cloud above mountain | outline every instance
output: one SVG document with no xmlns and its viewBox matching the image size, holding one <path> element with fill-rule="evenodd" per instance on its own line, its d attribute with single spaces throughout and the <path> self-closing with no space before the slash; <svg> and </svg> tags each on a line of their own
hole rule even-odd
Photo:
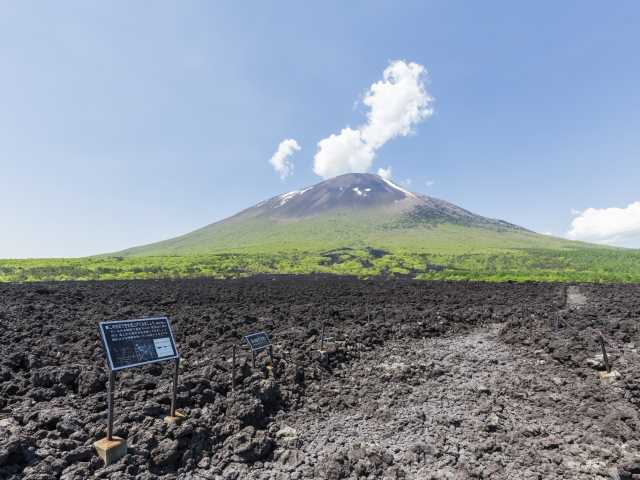
<svg viewBox="0 0 640 480">
<path fill-rule="evenodd" d="M 379 168 L 377 174 L 381 177 L 385 179 L 390 180 L 392 177 L 392 168 L 393 167 L 389 166 L 386 168 Z"/>
<path fill-rule="evenodd" d="M 567 237 L 574 240 L 582 240 L 592 242 L 631 247 L 640 248 L 640 200 L 622 208 L 613 207 L 609 208 L 589 208 L 579 213 L 577 217 L 572 220 L 571 227 L 567 233 Z"/>
<path fill-rule="evenodd" d="M 282 180 L 285 179 L 293 173 L 294 165 L 290 158 L 295 152 L 301 150 L 301 148 L 296 140 L 292 139 L 284 139 L 279 145 L 277 150 L 269 161 Z"/>
<path fill-rule="evenodd" d="M 433 114 L 432 104 L 433 99 L 426 90 L 425 81 L 427 73 L 425 68 L 419 64 L 397 60 L 390 63 L 383 73 L 383 79 L 371 85 L 365 93 L 362 102 L 368 109 L 366 123 L 355 129 L 345 127 L 337 134 L 332 134 L 318 143 L 318 150 L 314 158 L 314 172 L 325 179 L 346 173 L 358 173 L 367 172 L 373 163 L 377 150 L 390 140 L 399 136 L 406 136 L 412 133 L 414 126 Z"/>
<path fill-rule="evenodd" d="M 314 159 L 314 172 L 318 175 L 324 178 L 330 178 L 341 174 L 358 172 L 363 173 L 367 171 L 371 165 L 376 152 L 363 141 L 362 135 L 360 130 L 354 130 L 348 127 L 343 129 L 339 134 L 333 134 L 318 143 L 319 150 Z"/>
</svg>

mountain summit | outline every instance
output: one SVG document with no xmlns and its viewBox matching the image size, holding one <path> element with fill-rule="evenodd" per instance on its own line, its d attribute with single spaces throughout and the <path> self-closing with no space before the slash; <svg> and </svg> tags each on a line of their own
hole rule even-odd
<svg viewBox="0 0 640 480">
<path fill-rule="evenodd" d="M 538 247 L 550 242 L 549 238 L 504 221 L 481 216 L 442 200 L 412 192 L 379 175 L 364 173 L 353 173 L 339 176 L 306 188 L 285 193 L 264 201 L 233 216 L 180 237 L 120 252 L 124 256 L 151 255 L 176 255 L 241 252 L 263 253 L 284 252 L 320 252 L 343 248 L 401 248 L 406 251 L 421 251 L 456 246 L 466 250 L 500 248 Z"/>
<path fill-rule="evenodd" d="M 405 216 L 407 221 L 418 223 L 451 223 L 471 225 L 482 225 L 523 230 L 522 228 L 502 221 L 479 216 L 443 200 L 411 192 L 389 180 L 374 174 L 364 173 L 350 173 L 321 182 L 313 186 L 279 195 L 241 212 L 237 216 L 268 217 L 275 220 L 292 219 L 299 219 L 336 212 L 346 214 L 371 213 L 371 209 L 379 209 L 381 215 L 395 215 Z"/>
<path fill-rule="evenodd" d="M 404 206 L 413 206 L 420 203 L 417 195 L 408 191 L 385 179 L 373 174 L 353 173 L 339 176 L 322 182 L 307 188 L 286 193 L 259 204 L 255 208 L 262 209 L 262 212 L 280 217 L 289 217 L 296 218 L 320 214 L 337 209 L 364 209 L 390 205 L 400 203 Z"/>
</svg>

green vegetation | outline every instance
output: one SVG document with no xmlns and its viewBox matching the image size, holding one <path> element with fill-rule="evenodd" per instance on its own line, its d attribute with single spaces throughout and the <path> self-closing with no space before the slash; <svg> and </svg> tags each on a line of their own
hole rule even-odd
<svg viewBox="0 0 640 480">
<path fill-rule="evenodd" d="M 362 210 L 334 209 L 330 213 L 300 218 L 268 217 L 251 210 L 177 238 L 104 256 L 76 259 L 0 260 L 0 281 L 144 279 L 191 277 L 231 278 L 259 274 L 296 274 L 325 273 L 354 275 L 362 277 L 405 275 L 420 279 L 449 279 L 453 280 L 524 281 L 640 282 L 640 250 L 629 250 L 593 245 L 537 234 L 517 227 L 487 222 L 442 222 L 437 219 L 406 216 L 393 204 L 389 207 Z"/>
<path fill-rule="evenodd" d="M 441 251 L 410 253 L 401 249 L 343 248 L 329 251 L 272 253 L 230 253 L 184 256 L 104 257 L 69 259 L 0 260 L 0 281 L 81 280 L 144 279 L 190 277 L 204 277 L 229 278 L 263 273 L 304 274 L 317 272 L 354 275 L 365 277 L 403 274 L 422 279 L 478 280 L 497 281 L 516 280 L 602 282 L 640 282 L 640 251 L 592 247 L 573 244 L 575 248 L 534 248 L 486 249 L 482 251 L 456 252 L 454 247 L 449 252 Z"/>
<path fill-rule="evenodd" d="M 522 230 L 487 227 L 483 228 L 473 226 L 453 224 L 415 224 L 400 223 L 402 216 L 381 208 L 361 211 L 347 210 L 300 219 L 276 219 L 265 217 L 250 217 L 238 216 L 213 224 L 180 237 L 115 253 L 119 256 L 156 256 L 197 255 L 227 253 L 244 253 L 319 252 L 347 247 L 362 249 L 367 247 L 423 253 L 481 253 L 497 249 L 547 248 L 552 249 L 575 248 L 584 244 Z"/>
</svg>

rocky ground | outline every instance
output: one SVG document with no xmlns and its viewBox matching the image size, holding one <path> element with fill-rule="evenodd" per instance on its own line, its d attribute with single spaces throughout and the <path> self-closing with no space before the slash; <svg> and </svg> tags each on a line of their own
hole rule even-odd
<svg viewBox="0 0 640 480">
<path fill-rule="evenodd" d="M 27 284 L 0 284 L 0 479 L 325 479 L 640 479 L 640 418 L 640 360 L 639 356 L 640 286 L 617 285 L 495 284 L 465 282 L 361 281 L 346 277 L 265 277 L 233 281 L 195 280 Z M 106 469 L 93 451 L 92 443 L 106 435 L 106 375 L 97 324 L 100 320 L 137 318 L 154 315 L 169 315 L 182 358 L 178 405 L 188 418 L 180 426 L 163 423 L 170 402 L 171 364 L 156 364 L 126 371 L 117 374 L 115 434 L 127 438 L 130 454 Z M 253 369 L 247 351 L 241 349 L 235 392 L 231 385 L 231 348 L 246 334 L 262 329 L 273 335 L 275 367 L 270 375 L 263 355 Z M 597 376 L 604 368 L 598 339 L 601 332 L 619 379 L 609 384 Z M 327 355 L 318 353 L 319 329 L 326 324 Z"/>
</svg>

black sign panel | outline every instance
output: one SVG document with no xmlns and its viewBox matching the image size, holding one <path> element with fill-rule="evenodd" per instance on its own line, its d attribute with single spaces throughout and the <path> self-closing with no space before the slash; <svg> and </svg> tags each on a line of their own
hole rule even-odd
<svg viewBox="0 0 640 480">
<path fill-rule="evenodd" d="M 130 320 L 100 322 L 99 327 L 102 339 L 106 351 L 110 369 L 114 371 L 155 362 L 178 358 L 178 354 L 169 321 L 166 317 Z"/>
<path fill-rule="evenodd" d="M 260 332 L 252 334 L 243 337 L 248 344 L 253 352 L 259 352 L 268 348 L 271 346 L 271 342 L 268 336 L 265 332 Z"/>
</svg>

